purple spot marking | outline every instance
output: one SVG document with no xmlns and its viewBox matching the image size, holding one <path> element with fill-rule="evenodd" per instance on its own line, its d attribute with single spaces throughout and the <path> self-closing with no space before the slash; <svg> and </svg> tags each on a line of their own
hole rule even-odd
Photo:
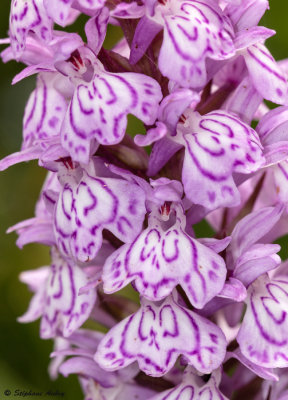
<svg viewBox="0 0 288 400">
<path fill-rule="evenodd" d="M 109 352 L 111 353 L 107 353 L 105 356 L 105 358 L 110 360 L 115 359 L 116 355 L 114 352 Z"/>
<path fill-rule="evenodd" d="M 211 269 L 208 273 L 210 280 L 214 281 L 214 283 L 217 279 L 217 276 L 214 271 L 211 271 Z"/>
<path fill-rule="evenodd" d="M 213 190 L 213 192 L 211 191 L 207 191 L 208 198 L 211 203 L 215 202 L 216 196 L 216 194 Z"/>
<path fill-rule="evenodd" d="M 59 120 L 56 116 L 52 117 L 48 122 L 48 123 L 51 128 L 55 128 Z"/>
</svg>

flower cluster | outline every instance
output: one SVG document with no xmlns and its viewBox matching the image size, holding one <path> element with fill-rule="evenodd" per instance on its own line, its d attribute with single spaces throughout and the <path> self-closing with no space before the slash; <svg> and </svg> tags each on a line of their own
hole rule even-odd
<svg viewBox="0 0 288 400">
<path fill-rule="evenodd" d="M 137 400 L 241 399 L 244 392 L 247 400 L 284 400 L 288 394 L 288 264 L 279 257 L 280 246 L 272 242 L 287 233 L 288 173 L 288 62 L 276 62 L 263 43 L 276 32 L 257 25 L 269 5 L 267 0 L 144 0 L 140 1 L 100 0 L 12 0 L 9 33 L 9 46 L 0 54 L 4 62 L 14 59 L 27 65 L 13 82 L 37 73 L 36 87 L 29 98 L 24 112 L 22 149 L 0 161 L 0 171 L 20 162 L 36 159 L 48 172 L 33 218 L 19 223 L 8 230 L 18 232 L 18 247 L 34 241 L 51 247 L 51 265 L 22 273 L 20 278 L 34 293 L 29 308 L 19 321 L 28 322 L 41 318 L 40 338 L 54 340 L 53 359 L 49 368 L 51 376 L 78 374 L 86 400 Z M 107 49 L 104 42 L 109 24 L 120 26 L 124 35 L 113 49 Z M 205 219 L 214 228 L 215 236 L 207 238 L 196 237 L 194 226 Z M 86 15 L 85 36 L 62 29 L 73 24 L 80 14 Z M 146 134 L 128 134 L 132 129 L 127 118 L 130 113 L 142 123 Z M 87 319 L 93 320 L 99 331 L 88 329 Z M 264 100 L 279 106 L 269 111 Z"/>
</svg>

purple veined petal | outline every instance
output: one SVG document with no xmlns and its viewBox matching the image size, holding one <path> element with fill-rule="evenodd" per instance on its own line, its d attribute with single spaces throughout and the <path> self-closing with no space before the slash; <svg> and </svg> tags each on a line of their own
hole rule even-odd
<svg viewBox="0 0 288 400">
<path fill-rule="evenodd" d="M 64 97 L 55 87 L 58 76 L 54 73 L 43 73 L 38 76 L 37 87 L 31 95 L 26 106 L 23 121 L 23 140 L 22 149 L 28 148 L 33 144 L 35 140 L 44 140 L 60 134 L 61 125 L 65 115 L 67 107 L 67 103 Z"/>
<path fill-rule="evenodd" d="M 258 170 L 264 164 L 264 159 L 262 155 L 261 144 L 256 132 L 237 118 L 223 111 L 218 110 L 203 116 L 197 113 L 190 112 L 184 125 L 178 123 L 178 133 L 183 135 L 184 143 L 186 148 L 182 173 L 182 179 L 186 196 L 194 203 L 199 204 L 211 210 L 220 207 L 231 207 L 240 204 L 240 196 L 233 178 L 233 173 L 238 172 L 243 174 L 247 174 Z"/>
<path fill-rule="evenodd" d="M 268 8 L 269 10 L 269 4 L 268 0 L 244 0 L 235 5 L 235 1 L 231 1 L 231 3 L 226 7 L 225 12 L 239 31 L 257 25 L 263 15 Z"/>
<path fill-rule="evenodd" d="M 95 73 L 91 82 L 78 85 L 70 104 L 63 124 L 61 134 L 63 147 L 69 152 L 74 160 L 88 164 L 90 153 L 90 143 L 92 139 L 96 139 L 100 144 L 106 145 L 117 144 L 123 139 L 127 124 L 127 115 L 130 113 L 142 120 L 145 124 L 150 125 L 154 123 L 157 116 L 158 104 L 162 97 L 160 86 L 155 80 L 145 75 L 133 73 L 128 73 L 110 74 L 103 70 Z"/>
<path fill-rule="evenodd" d="M 205 60 L 208 57 L 214 60 L 223 60 L 232 57 L 235 53 L 233 42 L 233 29 L 228 19 L 224 17 L 220 8 L 213 1 L 175 1 L 173 15 L 164 15 L 164 37 L 159 56 L 159 68 L 163 75 L 174 81 L 178 82 L 183 87 L 199 88 L 204 86 L 207 81 Z"/>
<path fill-rule="evenodd" d="M 184 232 L 185 218 L 180 206 L 170 213 L 170 219 L 175 218 L 174 214 L 176 210 L 176 223 L 165 230 L 165 222 L 158 211 L 152 213 L 149 218 L 148 227 L 137 237 L 133 243 L 122 246 L 107 259 L 103 268 L 102 278 L 105 292 L 112 293 L 119 290 L 135 279 L 135 287 L 144 297 L 152 301 L 158 301 L 167 297 L 178 284 L 183 288 L 189 300 L 194 307 L 201 308 L 223 289 L 226 275 L 226 267 L 223 259 L 216 253 L 189 236 Z"/>
<path fill-rule="evenodd" d="M 232 239 L 227 249 L 227 262 L 228 268 L 233 268 L 238 259 L 259 240 L 269 232 L 278 221 L 279 221 L 284 210 L 284 205 L 279 204 L 274 207 L 265 207 L 249 214 L 237 223 L 231 235 Z"/>
<path fill-rule="evenodd" d="M 95 359 L 102 368 L 108 371 L 113 371 L 137 361 L 140 369 L 148 375 L 155 376 L 162 376 L 171 369 L 180 353 L 184 356 L 187 362 L 203 373 L 209 373 L 220 365 L 225 355 L 226 341 L 222 331 L 214 324 L 191 311 L 178 305 L 172 297 L 168 297 L 160 306 L 143 300 L 143 304 L 139 311 L 122 321 L 110 330 L 99 344 Z"/>
<path fill-rule="evenodd" d="M 138 23 L 135 32 L 131 46 L 131 51 L 129 60 L 132 65 L 136 64 L 143 56 L 157 34 L 161 31 L 163 27 L 159 24 L 146 16 L 143 16 Z"/>
<path fill-rule="evenodd" d="M 46 284 L 40 287 L 32 299 L 28 312 L 19 318 L 20 322 L 29 322 L 36 319 L 41 315 L 40 334 L 41 338 L 50 338 L 55 336 L 60 329 L 64 337 L 71 335 L 71 333 L 82 325 L 88 318 L 96 300 L 96 292 L 91 290 L 79 296 L 78 292 L 81 286 L 84 286 L 87 281 L 86 275 L 80 268 L 68 261 L 61 258 L 55 249 L 52 252 L 52 263 L 51 268 L 47 277 Z M 38 300 L 38 313 L 34 313 L 33 320 L 31 312 Z"/>
<path fill-rule="evenodd" d="M 229 400 L 219 391 L 219 386 L 221 379 L 221 373 L 219 369 L 213 372 L 207 383 L 202 380 L 200 376 L 195 373 L 192 368 L 188 366 L 185 370 L 183 376 L 183 381 L 178 385 L 172 389 L 157 394 L 148 400 L 203 400 L 207 399 L 212 400 Z"/>
<path fill-rule="evenodd" d="M 59 25 L 63 27 L 69 25 L 75 21 L 79 14 L 79 12 L 71 8 L 73 1 L 74 0 L 44 0 L 44 5 L 47 11 L 47 14 Z"/>
<path fill-rule="evenodd" d="M 87 43 L 89 47 L 93 50 L 95 54 L 98 54 L 101 48 L 106 35 L 106 33 L 109 17 L 109 12 L 108 8 L 104 7 L 100 10 L 93 17 L 89 19 L 85 26 L 85 31 L 87 39 Z"/>
<path fill-rule="evenodd" d="M 280 251 L 281 247 L 275 244 L 257 244 L 250 247 L 249 250 L 245 251 L 243 255 L 238 258 L 233 275 L 233 276 L 241 281 L 246 286 L 248 286 L 261 275 L 266 273 L 276 268 L 281 262 L 281 258 L 276 253 Z"/>
<path fill-rule="evenodd" d="M 54 156 L 57 158 L 69 155 L 60 145 L 60 128 L 66 112 L 67 107 L 67 103 L 63 94 L 56 88 L 59 80 L 58 74 L 52 73 L 41 73 L 38 77 L 36 89 L 32 93 L 29 98 L 25 109 L 23 121 L 23 135 L 22 150 L 7 157 L 0 161 L 0 170 L 3 170 L 17 163 L 43 157 L 41 164 L 45 164 L 45 157 L 48 162 L 48 150 L 52 155 L 52 148 L 54 148 Z"/>
<path fill-rule="evenodd" d="M 231 358 L 235 358 L 242 363 L 245 367 L 249 369 L 257 375 L 266 380 L 276 381 L 280 380 L 279 379 L 278 375 L 273 372 L 273 370 L 266 368 L 264 368 L 256 364 L 255 364 L 249 360 L 241 353 L 240 348 L 238 348 L 232 352 L 227 352 L 226 356 L 225 361 L 229 360 Z"/>
<path fill-rule="evenodd" d="M 122 179 L 110 178 L 100 178 L 90 175 L 84 170 L 79 169 L 75 171 L 67 171 L 67 177 L 62 178 L 63 186 L 56 208 L 54 223 L 54 229 L 59 249 L 65 254 L 73 257 L 83 262 L 94 259 L 102 244 L 102 229 L 109 229 L 114 235 L 124 242 L 131 242 L 140 233 L 146 211 L 145 204 L 145 195 L 143 190 L 136 184 Z M 83 173 L 83 177 L 76 179 L 78 173 Z"/>
<path fill-rule="evenodd" d="M 249 300 L 247 303 L 247 309 L 240 329 L 237 338 L 242 354 L 250 361 L 262 367 L 269 368 L 283 368 L 288 366 L 288 337 L 287 333 L 288 329 L 287 311 L 288 307 L 288 281 L 283 279 L 271 280 L 266 276 L 256 279 L 249 289 Z"/>
<path fill-rule="evenodd" d="M 285 76 L 264 44 L 258 43 L 249 47 L 243 54 L 251 79 L 255 87 L 264 98 L 278 104 L 285 104 L 287 100 L 287 84 Z"/>
<path fill-rule="evenodd" d="M 15 55 L 16 59 L 20 57 L 22 53 L 25 49 L 26 39 L 29 32 L 34 32 L 40 40 L 47 44 L 52 38 L 52 21 L 48 15 L 46 10 L 43 4 L 43 0 L 13 0 L 11 5 L 9 34 L 11 41 L 11 45 Z"/>
<path fill-rule="evenodd" d="M 229 97 L 223 108 L 228 112 L 232 114 L 236 114 L 242 121 L 249 125 L 256 115 L 256 113 L 263 99 L 259 92 L 253 86 L 249 77 L 245 77 Z"/>
</svg>

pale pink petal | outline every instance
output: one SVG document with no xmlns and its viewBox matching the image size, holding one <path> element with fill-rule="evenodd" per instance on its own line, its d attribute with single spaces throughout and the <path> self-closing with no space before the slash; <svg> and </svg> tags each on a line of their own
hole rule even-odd
<svg viewBox="0 0 288 400">
<path fill-rule="evenodd" d="M 140 368 L 147 374 L 155 377 L 163 375 L 171 369 L 180 353 L 184 356 L 188 363 L 192 365 L 199 371 L 203 373 L 209 373 L 220 365 L 224 358 L 226 347 L 226 340 L 221 330 L 214 324 L 191 311 L 178 305 L 172 297 L 168 297 L 160 306 L 144 300 L 143 304 L 138 312 L 125 319 L 109 331 L 99 345 L 95 357 L 100 366 L 108 371 L 113 371 L 126 366 L 137 360 Z"/>
</svg>

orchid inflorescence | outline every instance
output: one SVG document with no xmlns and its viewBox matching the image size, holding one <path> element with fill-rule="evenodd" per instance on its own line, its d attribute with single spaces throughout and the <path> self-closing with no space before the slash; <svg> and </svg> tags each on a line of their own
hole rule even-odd
<svg viewBox="0 0 288 400">
<path fill-rule="evenodd" d="M 288 397 L 288 264 L 278 254 L 280 247 L 275 241 L 288 232 L 288 132 L 287 61 L 276 62 L 263 43 L 276 32 L 257 24 L 269 5 L 267 0 L 144 0 L 123 2 L 116 0 L 12 0 L 9 33 L 9 46 L 0 54 L 4 62 L 14 59 L 27 65 L 14 79 L 13 83 L 37 73 L 36 87 L 29 98 L 24 112 L 22 149 L 0 161 L 1 171 L 17 163 L 36 159 L 48 172 L 33 218 L 19 223 L 8 230 L 18 232 L 18 247 L 37 242 L 51 247 L 51 265 L 21 273 L 20 279 L 35 293 L 28 310 L 18 321 L 29 322 L 41 318 L 40 338 L 54 340 L 50 376 L 78 374 L 86 400 L 179 400 L 230 399 L 283 400 Z M 109 24 L 122 28 L 122 38 L 111 50 L 103 45 Z M 65 32 L 64 28 L 73 24 L 81 13 L 86 16 L 85 35 Z M 202 220 L 214 228 L 214 237 L 196 237 L 195 229 Z M 145 134 L 137 134 L 128 120 L 132 114 L 145 130 Z M 266 100 L 278 106 L 269 111 Z"/>
</svg>

